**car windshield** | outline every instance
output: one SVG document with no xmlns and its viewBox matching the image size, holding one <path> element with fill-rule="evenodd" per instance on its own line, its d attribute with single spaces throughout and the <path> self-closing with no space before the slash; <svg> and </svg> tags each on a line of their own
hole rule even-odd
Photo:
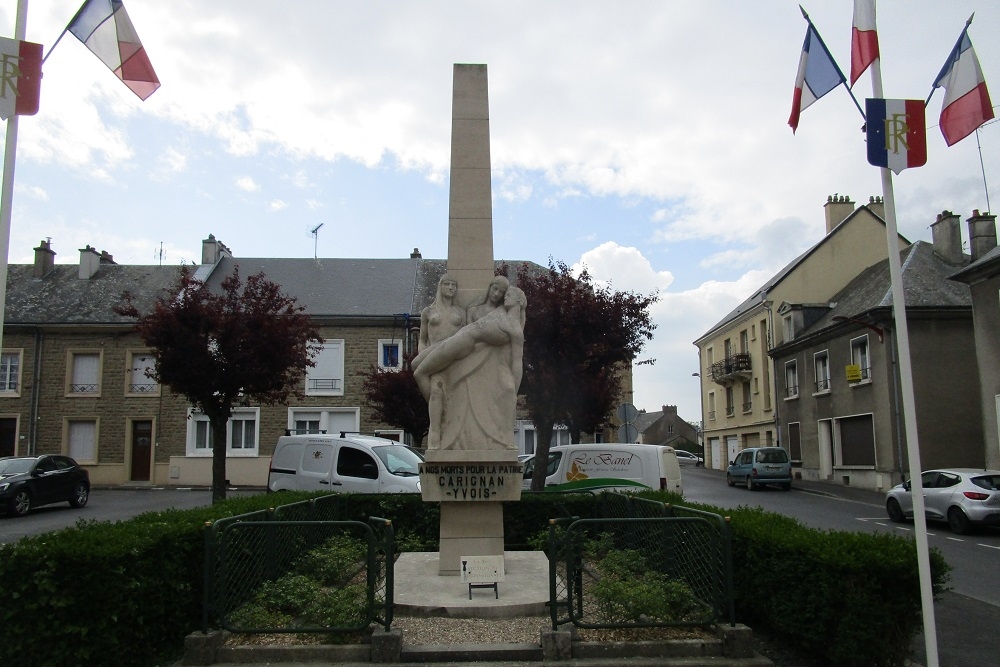
<svg viewBox="0 0 1000 667">
<path fill-rule="evenodd" d="M 25 473 L 29 471 L 36 460 L 31 458 L 18 458 L 16 459 L 0 460 L 0 474 L 5 475 L 9 475 Z"/>
<path fill-rule="evenodd" d="M 419 472 L 419 464 L 424 460 L 421 454 L 408 446 L 396 445 L 386 445 L 371 448 L 391 474 L 404 477 L 417 476 Z"/>
<path fill-rule="evenodd" d="M 784 463 L 788 462 L 787 453 L 782 449 L 775 449 L 771 450 L 762 450 L 757 453 L 757 462 L 762 463 Z"/>
<path fill-rule="evenodd" d="M 1000 475 L 984 475 L 971 478 L 971 482 L 978 487 L 988 490 L 994 490 L 992 491 L 1000 490 Z"/>
</svg>

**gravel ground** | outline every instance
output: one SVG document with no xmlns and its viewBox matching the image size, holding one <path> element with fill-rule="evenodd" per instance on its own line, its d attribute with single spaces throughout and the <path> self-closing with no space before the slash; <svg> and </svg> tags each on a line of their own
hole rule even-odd
<svg viewBox="0 0 1000 667">
<path fill-rule="evenodd" d="M 548 626 L 548 618 L 543 616 L 496 619 L 463 619 L 436 617 L 397 617 L 392 622 L 392 628 L 402 630 L 404 643 L 412 645 L 487 643 L 539 643 L 541 629 Z M 581 639 L 592 641 L 635 640 L 673 638 L 677 639 L 714 638 L 714 634 L 698 629 L 659 628 L 630 630 L 577 630 Z M 796 653 L 778 639 L 754 632 L 755 650 L 773 661 L 775 667 L 824 667 L 822 662 Z M 227 643 L 237 645 L 309 644 L 324 641 L 321 635 L 276 634 L 272 635 L 233 635 Z"/>
<path fill-rule="evenodd" d="M 539 641 L 539 632 L 544 627 L 548 627 L 548 617 L 525 617 L 505 619 L 460 619 L 432 617 L 395 617 L 392 627 L 403 631 L 404 642 L 411 644 L 511 643 L 534 643 Z M 686 638 L 713 637 L 712 633 L 695 629 L 665 629 L 634 631 L 630 637 L 626 631 L 604 630 L 579 630 L 581 639 L 594 641 L 624 639 Z M 755 645 L 758 652 L 772 660 L 776 667 L 822 667 L 822 663 L 798 654 L 776 639 L 755 633 Z"/>
</svg>

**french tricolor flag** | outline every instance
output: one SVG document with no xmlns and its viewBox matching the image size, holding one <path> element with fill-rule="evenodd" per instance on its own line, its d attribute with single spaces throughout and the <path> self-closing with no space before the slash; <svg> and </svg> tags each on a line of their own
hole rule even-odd
<svg viewBox="0 0 1000 667">
<path fill-rule="evenodd" d="M 948 146 L 953 145 L 973 132 L 988 120 L 994 118 L 993 108 L 980 65 L 967 33 L 968 23 L 947 61 L 933 84 L 933 88 L 944 87 L 946 91 L 940 118 L 940 127 Z"/>
<path fill-rule="evenodd" d="M 924 105 L 923 100 L 866 99 L 867 152 L 869 164 L 889 169 L 898 175 L 903 169 L 925 165 L 927 156 Z"/>
<path fill-rule="evenodd" d="M 829 52 L 816 30 L 810 21 L 800 58 L 793 97 L 793 105 L 788 123 L 795 133 L 798 124 L 800 113 L 809 106 L 845 81 L 845 77 Z"/>
<path fill-rule="evenodd" d="M 852 35 L 851 68 L 850 82 L 852 87 L 857 80 L 875 59 L 879 58 L 879 48 L 876 24 L 875 0 L 855 0 Z"/>
</svg>

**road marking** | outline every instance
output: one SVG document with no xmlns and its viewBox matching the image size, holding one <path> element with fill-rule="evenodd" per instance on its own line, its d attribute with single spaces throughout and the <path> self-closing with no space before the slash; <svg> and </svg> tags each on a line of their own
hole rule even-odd
<svg viewBox="0 0 1000 667">
<path fill-rule="evenodd" d="M 945 538 L 952 541 L 961 542 L 962 542 L 966 541 L 960 538 L 950 537 L 951 536 Z"/>
<path fill-rule="evenodd" d="M 980 546 L 997 550 L 1000 550 L 1000 545 L 995 545 L 979 543 L 978 546 Z"/>
</svg>

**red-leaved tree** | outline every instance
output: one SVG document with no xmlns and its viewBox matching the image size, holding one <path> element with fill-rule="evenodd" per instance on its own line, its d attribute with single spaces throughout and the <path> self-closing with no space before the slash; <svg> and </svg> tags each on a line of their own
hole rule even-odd
<svg viewBox="0 0 1000 667">
<path fill-rule="evenodd" d="M 529 271 L 527 266 L 519 267 L 517 284 L 525 292 L 527 300 L 523 377 L 520 390 L 536 430 L 536 461 L 547 461 L 553 425 L 560 423 L 567 425 L 573 442 L 578 442 L 581 432 L 592 433 L 605 426 L 621 398 L 623 374 L 632 364 L 652 364 L 655 360 L 636 361 L 656 326 L 651 320 L 649 308 L 659 300 L 657 295 L 641 296 L 631 292 L 615 292 L 610 285 L 597 287 L 586 270 L 574 278 L 567 264 L 550 262 L 548 271 L 539 275 Z M 532 490 L 542 491 L 545 477 L 538 475 L 532 479 Z"/>
<path fill-rule="evenodd" d="M 371 408 L 376 419 L 410 433 L 414 446 L 419 448 L 428 432 L 430 423 L 427 404 L 414 378 L 410 363 L 413 355 L 406 355 L 401 371 L 374 367 L 360 373 L 364 380 L 363 389 L 367 406 Z"/>
<path fill-rule="evenodd" d="M 282 294 L 280 287 L 260 273 L 241 281 L 238 267 L 221 282 L 221 293 L 213 292 L 184 266 L 177 284 L 155 302 L 151 312 L 140 314 L 130 293 L 123 294 L 123 302 L 116 310 L 119 314 L 138 318 L 134 329 L 151 351 L 156 363 L 150 376 L 173 391 L 184 396 L 209 418 L 213 446 L 212 497 L 214 503 L 226 498 L 226 428 L 234 406 L 258 403 L 270 405 L 284 402 L 297 390 L 322 341 L 296 299 Z"/>
</svg>

